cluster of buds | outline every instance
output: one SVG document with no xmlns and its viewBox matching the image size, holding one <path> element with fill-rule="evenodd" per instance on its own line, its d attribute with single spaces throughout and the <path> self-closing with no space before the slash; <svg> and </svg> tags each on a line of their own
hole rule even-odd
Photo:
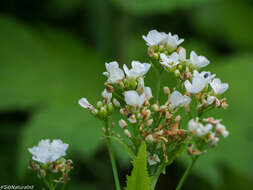
<svg viewBox="0 0 253 190">
<path fill-rule="evenodd" d="M 109 110 L 110 104 L 113 108 L 117 107 L 122 117 L 117 123 L 125 137 L 124 139 L 120 134 L 114 133 L 108 135 L 114 135 L 120 140 L 125 142 L 133 152 L 137 153 L 141 142 L 145 141 L 147 145 L 148 160 L 150 171 L 156 171 L 161 164 L 172 162 L 180 152 L 182 148 L 187 149 L 190 155 L 199 155 L 207 150 L 207 149 L 216 145 L 219 139 L 220 135 L 227 137 L 229 133 L 224 126 L 219 122 L 222 120 L 216 120 L 210 117 L 203 120 L 202 116 L 212 109 L 227 107 L 226 99 L 221 97 L 224 92 L 228 89 L 229 85 L 221 82 L 219 78 L 207 71 L 201 71 L 201 69 L 210 63 L 206 57 L 197 55 L 194 51 L 191 51 L 190 58 L 187 58 L 185 49 L 180 46 L 184 40 L 175 35 L 163 33 L 153 30 L 143 37 L 147 44 L 151 63 L 143 63 L 136 61 L 132 61 L 130 70 L 125 64 L 122 70 L 116 61 L 105 64 L 106 70 L 103 74 L 107 77 L 106 87 L 102 94 L 103 100 L 99 102 L 96 106 L 91 105 L 85 98 L 79 99 L 79 104 L 97 116 L 106 111 L 101 118 L 109 121 L 110 116 L 115 109 Z M 167 99 L 163 104 L 159 98 L 159 90 L 155 101 L 154 99 L 151 88 L 145 85 L 145 77 L 152 65 L 161 74 L 165 71 L 174 73 L 178 83 L 176 87 L 170 90 L 166 85 L 164 88 L 164 93 Z M 183 125 L 188 122 L 188 127 Z M 157 86 L 158 90 L 161 87 Z"/>
<path fill-rule="evenodd" d="M 28 149 L 31 154 L 33 155 L 32 159 L 34 159 L 29 162 L 29 169 L 30 169 L 36 172 L 39 178 L 42 178 L 47 182 L 46 185 L 51 184 L 61 183 L 64 184 L 70 179 L 69 177 L 69 173 L 73 168 L 72 164 L 73 162 L 69 159 L 67 160 L 63 157 L 66 155 L 66 151 L 69 145 L 64 143 L 60 140 L 53 140 L 51 143 L 49 139 L 45 139 L 47 140 L 41 140 L 38 145 Z"/>
</svg>

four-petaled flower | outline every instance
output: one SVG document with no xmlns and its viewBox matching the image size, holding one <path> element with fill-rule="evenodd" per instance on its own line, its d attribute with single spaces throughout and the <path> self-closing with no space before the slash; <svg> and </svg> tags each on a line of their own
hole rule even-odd
<svg viewBox="0 0 253 190">
<path fill-rule="evenodd" d="M 213 79 L 210 83 L 210 87 L 211 86 L 213 90 L 216 95 L 218 94 L 222 94 L 223 93 L 228 89 L 229 85 L 226 83 L 221 83 L 221 80 L 217 78 Z"/>
<path fill-rule="evenodd" d="M 179 107 L 184 106 L 188 104 L 190 104 L 191 100 L 191 98 L 185 95 L 183 95 L 179 92 L 178 91 L 174 91 L 170 96 L 169 101 L 170 101 L 170 105 L 172 109 Z"/>
<path fill-rule="evenodd" d="M 151 66 L 151 64 L 145 63 L 141 63 L 138 61 L 132 61 L 131 66 L 132 64 L 132 68 L 129 70 L 127 66 L 124 63 L 123 67 L 126 74 L 129 78 L 133 78 L 136 79 L 138 77 L 145 75 L 147 73 Z"/>
<path fill-rule="evenodd" d="M 60 140 L 53 140 L 50 144 L 50 140 L 48 139 L 44 140 L 41 140 L 38 145 L 28 149 L 28 150 L 33 156 L 32 158 L 33 160 L 44 164 L 53 162 L 58 159 L 66 155 L 66 150 L 67 150 L 69 145 L 64 143 Z"/>
<path fill-rule="evenodd" d="M 196 51 L 191 51 L 190 56 L 190 64 L 195 68 L 201 68 L 206 66 L 210 63 L 208 59 L 206 57 L 202 56 L 198 56 L 195 52 Z"/>
<path fill-rule="evenodd" d="M 119 68 L 119 64 L 115 61 L 114 62 L 106 63 L 105 64 L 105 65 L 107 72 L 103 72 L 104 75 L 108 77 L 108 82 L 111 83 L 117 83 L 122 80 L 123 80 L 125 76 L 123 70 Z"/>
<path fill-rule="evenodd" d="M 125 100 L 126 104 L 131 105 L 129 106 L 140 107 L 138 108 L 142 107 L 143 104 L 145 100 L 145 93 L 144 93 L 141 95 L 139 95 L 136 91 L 132 90 L 128 91 L 126 91 L 124 95 L 125 95 Z"/>
</svg>

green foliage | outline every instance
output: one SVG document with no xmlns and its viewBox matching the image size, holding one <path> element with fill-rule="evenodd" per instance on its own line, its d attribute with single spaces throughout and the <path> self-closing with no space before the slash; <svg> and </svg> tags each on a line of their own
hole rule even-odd
<svg viewBox="0 0 253 190">
<path fill-rule="evenodd" d="M 159 0 L 113 0 L 109 0 L 112 2 L 116 5 L 124 9 L 124 10 L 137 15 L 145 15 L 157 13 L 167 13 L 176 9 L 183 8 L 189 8 L 194 6 L 203 4 L 204 3 L 208 1 L 206 0 Z"/>
<path fill-rule="evenodd" d="M 124 189 L 127 190 L 150 190 L 151 179 L 149 176 L 147 169 L 147 159 L 146 144 L 144 143 L 143 142 L 135 159 L 134 157 L 133 164 L 133 169 L 131 173 L 131 176 L 127 176 L 127 187 Z"/>
<path fill-rule="evenodd" d="M 60 138 L 70 144 L 70 151 L 75 152 L 79 152 L 85 159 L 93 156 L 96 150 L 100 145 L 101 127 L 99 122 L 78 105 L 77 101 L 82 96 L 87 96 L 93 103 L 97 98 L 92 96 L 93 92 L 99 94 L 104 88 L 95 82 L 103 84 L 101 74 L 102 73 L 103 61 L 96 55 L 92 53 L 79 42 L 68 34 L 61 31 L 45 28 L 39 33 L 31 28 L 7 18 L 0 18 L 0 24 L 3 29 L 0 32 L 0 38 L 1 42 L 0 51 L 1 63 L 0 76 L 0 80 L 4 81 L 1 86 L 0 92 L 0 96 L 3 101 L 0 102 L 1 109 L 17 109 L 17 108 L 30 110 L 32 114 L 31 118 L 22 132 L 22 138 L 19 147 L 19 174 L 24 173 L 27 169 L 28 160 L 32 158 L 27 151 L 27 148 L 36 144 L 41 138 Z M 95 69 L 97 74 L 93 74 Z M 92 63 L 92 67 L 88 66 Z"/>
</svg>

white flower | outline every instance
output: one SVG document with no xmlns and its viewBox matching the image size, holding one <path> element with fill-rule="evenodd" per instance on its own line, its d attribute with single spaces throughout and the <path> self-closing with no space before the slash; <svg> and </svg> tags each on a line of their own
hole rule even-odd
<svg viewBox="0 0 253 190">
<path fill-rule="evenodd" d="M 94 108 L 88 101 L 86 98 L 81 98 L 78 102 L 80 106 L 81 106 L 86 109 L 93 110 Z"/>
<path fill-rule="evenodd" d="M 169 50 L 175 50 L 179 44 L 180 45 L 184 40 L 185 39 L 179 39 L 178 35 L 173 35 L 170 33 L 167 34 L 163 32 L 159 32 L 156 30 L 150 30 L 147 36 L 142 36 L 148 46 L 165 45 L 166 45 Z"/>
<path fill-rule="evenodd" d="M 217 132 L 223 135 L 224 138 L 225 136 L 225 138 L 229 136 L 229 132 L 227 131 L 225 126 L 219 123 L 216 125 L 216 132 Z"/>
<path fill-rule="evenodd" d="M 221 83 L 221 80 L 217 78 L 213 79 L 210 83 L 210 84 L 213 90 L 216 95 L 218 94 L 222 94 L 223 93 L 228 89 L 229 85 L 226 83 Z"/>
<path fill-rule="evenodd" d="M 215 134 L 216 133 L 211 133 L 208 140 L 210 144 L 214 146 L 217 145 L 217 144 L 219 140 L 218 136 L 217 138 Z"/>
<path fill-rule="evenodd" d="M 191 51 L 190 56 L 190 64 L 195 68 L 201 68 L 206 66 L 210 63 L 208 59 L 207 58 L 203 56 L 199 56 L 193 51 Z"/>
<path fill-rule="evenodd" d="M 137 78 L 137 77 L 145 75 L 147 73 L 151 66 L 151 64 L 145 63 L 141 63 L 138 61 L 132 61 L 131 66 L 132 64 L 132 68 L 129 70 L 127 66 L 124 63 L 123 67 L 126 74 L 129 78 Z"/>
<path fill-rule="evenodd" d="M 207 104 L 209 104 L 209 105 L 214 103 L 214 102 L 216 99 L 216 97 L 212 96 L 208 96 L 207 99 Z"/>
<path fill-rule="evenodd" d="M 164 54 L 165 53 L 160 54 L 161 62 L 161 64 L 169 68 L 172 68 L 176 66 L 180 63 L 179 60 L 179 55 L 175 52 L 173 53 L 169 56 L 169 57 Z"/>
<path fill-rule="evenodd" d="M 141 107 L 142 107 L 143 104 L 145 100 L 145 96 L 144 92 L 142 95 L 139 95 L 136 91 L 132 90 L 128 91 L 126 91 L 124 95 L 125 95 L 125 100 L 126 104 L 129 104 L 127 105 L 138 107 L 136 106 Z"/>
<path fill-rule="evenodd" d="M 163 32 L 159 32 L 156 30 L 152 30 L 148 32 L 147 36 L 142 35 L 144 36 L 142 36 L 148 46 L 153 46 L 161 44 L 161 43 L 166 41 L 167 39 L 167 34 Z"/>
<path fill-rule="evenodd" d="M 206 86 L 215 76 L 216 75 L 211 75 L 210 72 L 206 72 L 204 71 L 200 73 L 196 70 L 194 70 L 193 78 L 191 84 L 189 80 L 185 81 L 185 83 L 184 84 L 187 91 L 188 92 L 193 93 L 193 94 L 201 92 Z"/>
<path fill-rule="evenodd" d="M 120 81 L 125 77 L 124 74 L 123 70 L 119 68 L 119 66 L 117 62 L 115 60 L 114 62 L 106 63 L 105 64 L 105 65 L 107 72 L 104 72 L 103 74 L 108 77 L 108 82 L 111 83 L 116 83 Z"/>
<path fill-rule="evenodd" d="M 49 162 L 52 162 L 60 158 L 61 157 L 66 155 L 66 151 L 69 145 L 64 143 L 60 140 L 53 140 L 51 144 L 49 139 L 46 140 L 41 140 L 38 145 L 28 149 L 29 152 L 33 155 L 32 159 L 35 161 L 37 161 L 45 164 Z"/>
<path fill-rule="evenodd" d="M 107 102 L 110 102 L 112 97 L 112 93 L 109 93 L 105 88 L 104 90 L 101 95 L 102 95 L 103 98 L 106 99 Z"/>
<path fill-rule="evenodd" d="M 185 39 L 179 39 L 178 35 L 173 35 L 170 33 L 168 33 L 167 41 L 167 45 L 170 50 L 175 50 L 179 44 L 180 45 L 184 40 Z"/>
<path fill-rule="evenodd" d="M 153 165 L 155 165 L 160 162 L 160 160 L 157 154 L 150 155 L 150 153 L 148 153 L 148 162 L 150 166 Z"/>
<path fill-rule="evenodd" d="M 206 125 L 205 127 L 202 123 L 198 122 L 198 120 L 191 119 L 188 124 L 188 128 L 190 132 L 192 132 L 201 137 L 202 136 L 204 136 L 210 132 L 213 126 L 210 124 L 206 124 Z"/>
<path fill-rule="evenodd" d="M 170 96 L 169 100 L 171 104 L 170 105 L 172 109 L 183 106 L 189 104 L 190 104 L 191 100 L 191 98 L 185 95 L 183 95 L 179 92 L 178 91 L 174 91 Z"/>
<path fill-rule="evenodd" d="M 152 95 L 152 91 L 150 87 L 144 87 L 145 100 L 148 100 L 152 98 L 153 96 Z"/>
</svg>

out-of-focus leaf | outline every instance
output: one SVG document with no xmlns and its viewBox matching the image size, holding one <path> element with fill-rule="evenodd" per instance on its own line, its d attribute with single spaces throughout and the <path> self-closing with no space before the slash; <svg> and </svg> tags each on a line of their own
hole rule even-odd
<svg viewBox="0 0 253 190">
<path fill-rule="evenodd" d="M 48 10 L 52 12 L 54 16 L 56 15 L 60 15 L 71 12 L 72 11 L 76 9 L 80 9 L 80 7 L 84 7 L 84 6 L 86 2 L 82 0 L 51 0 L 48 5 Z"/>
<path fill-rule="evenodd" d="M 147 168 L 147 157 L 146 146 L 145 142 L 143 142 L 140 148 L 136 158 L 134 158 L 133 163 L 133 169 L 131 173 L 131 176 L 127 176 L 127 186 L 125 190 L 150 190 L 151 179 L 149 176 Z"/>
<path fill-rule="evenodd" d="M 82 96 L 86 96 L 91 102 L 95 102 L 103 89 L 103 76 L 101 75 L 104 66 L 103 62 L 98 56 L 87 49 L 76 39 L 70 37 L 70 35 L 61 31 L 47 29 L 39 33 L 13 20 L 1 17 L 0 20 L 0 25 L 2 29 L 0 32 L 0 39 L 1 43 L 0 48 L 0 79 L 1 83 L 0 96 L 3 101 L 0 101 L 0 106 L 1 110 L 23 108 L 32 109 L 32 117 L 23 131 L 19 157 L 19 168 L 22 174 L 26 170 L 28 160 L 32 157 L 27 153 L 27 148 L 37 144 L 40 139 L 45 138 L 60 138 L 67 143 L 70 143 L 69 151 L 77 151 L 82 155 L 87 158 L 93 155 L 100 142 L 100 136 L 101 124 L 94 119 L 90 114 L 78 105 L 77 101 Z"/>
<path fill-rule="evenodd" d="M 112 2 L 116 5 L 120 7 L 133 14 L 140 15 L 145 15 L 157 13 L 167 13 L 176 9 L 185 8 L 189 8 L 193 7 L 197 5 L 200 5 L 208 1 L 206 0 L 109 0 Z"/>
<path fill-rule="evenodd" d="M 216 118 L 222 118 L 224 124 L 230 132 L 230 136 L 225 139 L 221 138 L 216 148 L 208 151 L 206 155 L 202 156 L 198 161 L 194 167 L 195 172 L 209 180 L 214 184 L 218 184 L 221 183 L 221 177 L 218 171 L 219 163 L 226 163 L 226 165 L 235 169 L 240 173 L 253 178 L 253 168 L 251 164 L 253 157 L 252 147 L 253 145 L 252 137 L 253 133 L 252 122 L 252 107 L 253 105 L 251 96 L 253 92 L 251 85 L 253 82 L 253 77 L 252 73 L 253 67 L 252 63 L 253 59 L 252 55 L 240 55 L 236 56 L 233 56 L 229 58 L 221 60 L 215 63 L 210 65 L 209 69 L 219 77 L 221 78 L 223 82 L 228 82 L 230 86 L 225 95 L 229 104 L 228 110 L 213 111 L 205 115 L 206 117 L 213 116 Z"/>
<path fill-rule="evenodd" d="M 252 22 L 251 18 L 253 17 L 253 14 L 251 2 L 232 0 L 221 0 L 223 1 L 211 2 L 211 1 L 207 4 L 197 11 L 193 13 L 195 20 L 193 24 L 197 26 L 197 31 L 200 31 L 201 36 L 210 37 L 214 36 L 217 40 L 217 41 L 221 39 L 226 42 L 232 46 L 242 46 L 253 47 L 253 37 L 252 35 L 253 31 Z"/>
</svg>

